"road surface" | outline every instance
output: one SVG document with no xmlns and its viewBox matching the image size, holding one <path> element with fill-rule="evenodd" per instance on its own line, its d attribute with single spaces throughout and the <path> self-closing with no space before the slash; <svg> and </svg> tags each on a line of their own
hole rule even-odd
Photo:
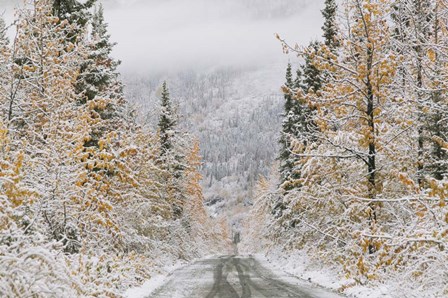
<svg viewBox="0 0 448 298">
<path fill-rule="evenodd" d="M 254 257 L 224 256 L 226 257 L 213 258 L 197 261 L 193 264 L 175 271 L 169 278 L 166 283 L 157 289 L 147 297 L 154 298 L 179 298 L 183 297 L 200 298 L 253 298 L 262 297 L 277 298 L 286 297 L 315 298 L 319 297 L 326 298 L 341 297 L 341 296 L 314 286 L 309 283 L 281 274 L 275 276 L 273 272 L 263 266 Z"/>
</svg>

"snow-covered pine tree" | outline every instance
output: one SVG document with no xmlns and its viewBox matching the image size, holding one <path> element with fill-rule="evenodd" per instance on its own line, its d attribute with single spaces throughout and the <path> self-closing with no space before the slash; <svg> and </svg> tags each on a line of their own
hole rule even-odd
<svg viewBox="0 0 448 298">
<path fill-rule="evenodd" d="M 317 93 L 322 85 L 321 72 L 313 65 L 309 56 L 305 56 L 305 64 L 299 66 L 296 72 L 296 78 L 293 80 L 292 73 L 291 64 L 288 64 L 286 72 L 286 81 L 283 88 L 285 101 L 282 128 L 282 133 L 279 141 L 281 146 L 279 159 L 280 161 L 280 181 L 282 188 L 287 191 L 300 186 L 300 166 L 300 158 L 296 155 L 303 152 L 304 148 L 316 139 L 317 128 L 313 121 L 315 112 L 307 103 L 300 100 L 296 95 L 310 92 Z M 316 41 L 309 45 L 316 49 L 319 45 Z"/>
<path fill-rule="evenodd" d="M 80 37 L 80 33 L 84 29 L 91 17 L 91 14 L 89 10 L 93 7 L 97 0 L 88 0 L 84 1 L 72 0 L 53 0 L 52 11 L 53 15 L 58 17 L 59 21 L 67 20 L 71 24 L 75 24 L 78 26 L 75 28 L 69 28 L 65 29 L 70 31 L 68 35 L 70 41 L 74 43 L 78 41 Z"/>
<path fill-rule="evenodd" d="M 322 28 L 324 34 L 323 34 L 325 45 L 327 45 L 331 50 L 335 50 L 339 45 L 338 36 L 337 38 L 338 31 L 336 19 L 337 7 L 336 0 L 325 0 L 325 8 L 321 11 L 324 18 L 324 24 Z"/>
<path fill-rule="evenodd" d="M 174 112 L 172 104 L 170 98 L 169 90 L 165 81 L 162 85 L 161 100 L 161 111 L 159 119 L 158 126 L 160 137 L 160 156 L 166 156 L 173 148 L 173 140 L 177 123 L 177 118 Z"/>
<path fill-rule="evenodd" d="M 108 25 L 104 19 L 104 10 L 101 4 L 95 10 L 93 14 L 89 11 L 95 4 L 97 0 L 90 0 L 81 2 L 74 0 L 55 0 L 53 7 L 53 11 L 59 18 L 68 20 L 70 24 L 75 25 L 78 29 L 68 32 L 69 40 L 81 42 L 85 42 L 84 34 L 87 24 L 91 17 L 91 35 L 87 44 L 88 54 L 84 57 L 80 66 L 79 73 L 75 86 L 81 103 L 88 104 L 81 108 L 87 109 L 86 113 L 90 113 L 92 119 L 89 139 L 84 146 L 88 148 L 93 146 L 98 148 L 98 144 L 101 139 L 105 140 L 107 135 L 114 131 L 118 137 L 126 126 L 124 121 L 127 116 L 125 111 L 126 103 L 124 100 L 123 87 L 122 83 L 117 72 L 120 61 L 113 59 L 110 55 L 116 43 L 110 42 L 110 36 L 107 29 Z"/>
<path fill-rule="evenodd" d="M 82 167 L 78 174 L 77 184 L 81 188 L 88 189 L 80 200 L 88 202 L 88 209 L 95 205 L 100 212 L 96 218 L 97 224 L 111 234 L 118 233 L 120 227 L 114 212 L 114 206 L 123 203 L 126 192 L 121 190 L 127 189 L 131 185 L 136 185 L 136 181 L 132 176 L 130 166 L 126 161 L 129 152 L 133 152 L 133 145 L 126 141 L 133 138 L 131 128 L 134 124 L 128 120 L 125 110 L 127 104 L 123 97 L 122 84 L 116 71 L 119 61 L 114 60 L 110 55 L 115 44 L 109 41 L 110 36 L 107 31 L 107 25 L 104 21 L 103 9 L 101 5 L 93 13 L 91 36 L 89 40 L 84 40 L 87 53 L 82 60 L 78 77 L 74 85 L 80 105 L 77 106 L 84 137 L 82 141 L 82 146 L 78 146 L 75 156 Z M 114 244 L 119 245 L 120 240 Z M 98 240 L 102 238 L 98 236 Z"/>
<path fill-rule="evenodd" d="M 304 55 L 305 63 L 302 68 L 303 68 L 303 85 L 306 89 L 302 90 L 306 93 L 310 92 L 317 93 L 321 89 L 323 82 L 323 75 L 321 71 L 313 64 L 311 55 Z M 308 48 L 314 49 L 308 52 L 316 51 L 320 46 L 319 42 L 315 41 L 309 44 Z"/>
<path fill-rule="evenodd" d="M 296 71 L 296 75 L 294 81 L 294 86 L 296 91 L 300 89 L 301 90 L 306 90 L 306 87 L 304 83 L 303 69 L 303 65 L 302 65 L 298 67 Z"/>
<path fill-rule="evenodd" d="M 306 136 L 303 140 L 304 144 L 306 145 L 312 142 L 316 141 L 319 131 L 316 124 L 314 123 L 315 113 L 315 108 L 303 101 L 303 95 L 311 92 L 317 95 L 325 82 L 327 78 L 327 73 L 318 69 L 313 61 L 312 53 L 316 51 L 321 47 L 321 43 L 317 41 L 311 41 L 304 53 L 303 57 L 305 62 L 301 67 L 303 75 L 302 79 L 302 83 L 297 85 L 295 90 L 300 90 L 296 97 L 301 104 L 301 114 L 303 135 Z M 336 18 L 337 10 L 337 5 L 335 0 L 326 0 L 324 9 L 321 12 L 324 19 L 324 25 L 322 26 L 324 41 L 324 43 L 331 52 L 335 53 L 340 45 L 338 34 L 338 27 Z"/>
<path fill-rule="evenodd" d="M 184 189 L 183 184 L 184 172 L 187 167 L 186 162 L 186 158 L 188 147 L 188 143 L 187 136 L 177 131 L 177 117 L 170 96 L 169 89 L 166 82 L 163 82 L 161 90 L 161 110 L 158 123 L 159 143 L 159 162 L 162 168 L 165 172 L 165 176 L 163 179 L 167 183 L 166 192 L 166 197 L 171 203 L 174 215 L 178 217 L 182 215 L 185 196 L 183 195 Z"/>
<path fill-rule="evenodd" d="M 309 51 L 305 51 L 305 55 L 303 56 L 305 63 L 299 66 L 295 87 L 295 91 L 297 95 L 294 101 L 298 102 L 297 116 L 299 120 L 296 130 L 297 130 L 296 136 L 298 136 L 301 143 L 305 146 L 316 140 L 316 135 L 318 131 L 317 127 L 313 121 L 315 112 L 314 108 L 309 106 L 308 103 L 302 101 L 300 98 L 304 95 L 310 92 L 317 94 L 321 88 L 326 78 L 325 73 L 319 70 L 313 63 L 313 57 L 307 54 L 315 51 L 322 45 L 317 41 L 312 41 L 308 46 Z M 324 18 L 324 24 L 322 28 L 323 31 L 324 43 L 332 52 L 335 52 L 339 46 L 338 36 L 338 28 L 336 20 L 337 5 L 335 0 L 325 0 L 325 7 L 321 12 Z"/>
<path fill-rule="evenodd" d="M 337 10 L 338 8 L 335 0 L 325 0 L 325 7 L 321 12 L 324 19 L 324 24 L 321 29 L 323 30 L 324 44 L 328 47 L 331 52 L 335 53 L 340 45 L 339 41 L 338 32 L 338 27 L 336 19 Z M 304 54 L 305 63 L 303 66 L 303 70 L 304 78 L 305 92 L 308 92 L 311 88 L 314 92 L 318 92 L 322 85 L 325 78 L 325 74 L 321 73 L 318 68 L 313 65 L 312 61 L 312 57 Z M 308 48 L 314 48 L 315 51 L 320 47 L 320 43 L 317 41 L 312 41 L 308 46 Z"/>
<path fill-rule="evenodd" d="M 292 73 L 292 67 L 290 63 L 288 63 L 286 71 L 286 81 L 284 87 L 284 98 L 285 100 L 281 135 L 279 140 L 280 146 L 280 152 L 279 156 L 280 166 L 280 182 L 282 187 L 286 190 L 292 189 L 291 180 L 300 177 L 295 177 L 294 170 L 297 160 L 294 155 L 291 141 L 296 137 L 294 128 L 297 124 L 298 119 L 295 114 L 297 109 L 293 108 L 298 104 L 293 98 L 294 84 Z"/>
<path fill-rule="evenodd" d="M 117 69 L 121 62 L 112 58 L 111 55 L 113 48 L 116 44 L 110 41 L 110 36 L 107 29 L 108 25 L 104 19 L 104 10 L 102 5 L 100 4 L 93 14 L 92 29 L 89 47 L 91 51 L 81 67 L 80 73 L 76 87 L 78 92 L 83 94 L 83 101 L 86 102 L 93 99 L 98 95 L 110 98 L 119 98 L 123 97 L 122 84 L 119 80 L 118 76 Z"/>
<path fill-rule="evenodd" d="M 99 141 L 107 139 L 107 134 L 115 134 L 118 139 L 123 133 L 127 126 L 125 119 L 127 116 L 125 110 L 127 104 L 124 99 L 123 86 L 121 81 L 117 72 L 117 68 L 120 62 L 112 58 L 110 55 L 116 43 L 110 42 L 110 36 L 107 30 L 107 24 L 104 19 L 104 11 L 102 5 L 95 9 L 93 16 L 91 35 L 90 39 L 87 45 L 88 54 L 82 62 L 79 75 L 75 86 L 81 102 L 87 114 L 92 116 L 90 138 L 86 142 L 85 147 L 99 147 Z"/>
</svg>

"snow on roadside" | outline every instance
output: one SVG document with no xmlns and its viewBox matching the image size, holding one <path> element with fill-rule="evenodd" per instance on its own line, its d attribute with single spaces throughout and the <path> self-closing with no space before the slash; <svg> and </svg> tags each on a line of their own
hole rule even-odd
<svg viewBox="0 0 448 298">
<path fill-rule="evenodd" d="M 150 295 L 156 290 L 165 284 L 174 272 L 197 261 L 197 260 L 218 257 L 215 255 L 207 255 L 200 258 L 193 259 L 188 261 L 183 260 L 179 260 L 170 266 L 166 266 L 161 269 L 158 274 L 156 274 L 150 279 L 146 281 L 139 287 L 130 288 L 123 294 L 124 298 L 144 298 Z"/>
<path fill-rule="evenodd" d="M 143 298 L 147 297 L 158 288 L 163 285 L 173 272 L 184 266 L 188 264 L 187 262 L 183 261 L 178 261 L 170 266 L 166 266 L 161 270 L 162 274 L 156 274 L 150 279 L 146 281 L 139 287 L 129 288 L 124 294 L 124 298 Z"/>
<path fill-rule="evenodd" d="M 272 251 L 266 254 L 258 254 L 254 256 L 259 260 L 262 261 L 264 266 L 274 271 L 282 271 L 310 284 L 323 288 L 330 289 L 336 293 L 343 286 L 351 283 L 354 281 L 341 278 L 337 271 L 319 264 L 313 263 L 308 256 L 301 252 L 296 252 L 286 256 L 280 251 Z M 344 293 L 348 297 L 371 298 L 413 297 L 414 297 L 410 292 L 408 295 L 396 296 L 392 295 L 390 288 L 384 285 L 373 288 L 364 287 L 359 285 L 348 288 Z"/>
<path fill-rule="evenodd" d="M 277 276 L 285 276 L 285 272 L 290 278 L 286 278 L 288 282 L 306 287 L 316 287 L 315 294 L 330 293 L 324 292 L 320 293 L 318 289 L 320 289 L 334 292 L 334 296 L 330 297 L 342 297 L 337 293 L 337 289 L 341 285 L 337 282 L 333 282 L 338 280 L 337 278 L 333 278 L 332 272 L 316 271 L 309 270 L 305 263 L 306 258 L 297 255 L 286 258 L 278 254 L 271 254 L 267 255 L 261 254 L 257 254 L 253 256 L 265 267 L 269 269 Z"/>
<path fill-rule="evenodd" d="M 129 289 L 125 292 L 124 297 L 129 298 L 142 298 L 146 297 L 163 284 L 168 276 L 160 275 L 156 275 L 150 279 L 145 282 L 142 286 L 134 288 Z"/>
</svg>

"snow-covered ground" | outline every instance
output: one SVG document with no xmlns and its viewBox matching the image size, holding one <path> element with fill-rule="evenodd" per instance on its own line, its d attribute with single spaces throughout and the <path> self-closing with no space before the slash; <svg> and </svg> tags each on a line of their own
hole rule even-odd
<svg viewBox="0 0 448 298">
<path fill-rule="evenodd" d="M 338 277 L 336 273 L 321 267 L 311 266 L 309 261 L 304 255 L 296 255 L 282 256 L 279 254 L 256 254 L 256 258 L 260 260 L 267 267 L 276 272 L 287 272 L 291 277 L 295 277 L 295 280 L 300 281 L 305 281 L 309 283 L 336 291 L 344 284 Z"/>
<path fill-rule="evenodd" d="M 188 263 L 180 260 L 176 262 L 161 269 L 159 273 L 155 273 L 152 278 L 144 282 L 141 286 L 129 289 L 124 293 L 124 297 L 129 298 L 142 298 L 146 297 L 155 290 L 164 284 L 173 272 L 179 269 L 188 265 Z"/>
<path fill-rule="evenodd" d="M 410 283 L 410 281 L 402 280 L 389 280 L 384 284 L 377 284 L 369 287 L 360 285 L 350 286 L 348 285 L 353 284 L 353 280 L 342 278 L 336 269 L 327 266 L 312 260 L 311 258 L 300 252 L 297 252 L 286 255 L 279 251 L 272 251 L 267 254 L 257 254 L 256 258 L 261 261 L 263 265 L 275 272 L 285 272 L 303 281 L 307 281 L 312 284 L 338 292 L 343 286 L 347 287 L 344 292 L 348 297 L 365 298 L 411 298 L 429 297 L 436 298 L 443 297 L 427 292 L 423 293 L 417 289 L 413 289 L 405 285 Z"/>
</svg>

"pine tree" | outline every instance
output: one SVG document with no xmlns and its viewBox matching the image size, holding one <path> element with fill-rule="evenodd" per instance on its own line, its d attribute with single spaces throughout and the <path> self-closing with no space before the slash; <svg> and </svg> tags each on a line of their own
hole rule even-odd
<svg viewBox="0 0 448 298">
<path fill-rule="evenodd" d="M 312 55 L 319 49 L 321 45 L 317 40 L 309 44 L 303 57 L 306 62 L 299 67 L 295 87 L 296 93 L 295 101 L 298 102 L 296 110 L 296 116 L 298 120 L 296 127 L 296 139 L 302 144 L 302 152 L 307 146 L 316 141 L 315 135 L 318 131 L 318 126 L 314 123 L 315 109 L 302 100 L 305 95 L 309 93 L 318 94 L 326 79 L 325 71 L 319 70 L 314 64 Z M 338 34 L 336 19 L 337 6 L 335 0 L 326 0 L 324 10 L 321 11 L 325 21 L 322 29 L 324 32 L 325 44 L 331 51 L 335 51 L 339 46 L 339 42 L 337 38 L 337 32 Z M 301 175 L 296 174 L 297 178 Z"/>
<path fill-rule="evenodd" d="M 291 64 L 288 64 L 286 72 L 286 81 L 284 87 L 284 95 L 285 101 L 282 128 L 282 134 L 279 141 L 281 147 L 279 156 L 280 164 L 280 179 L 281 187 L 287 191 L 291 190 L 300 186 L 301 170 L 301 159 L 298 155 L 302 153 L 308 145 L 315 141 L 314 135 L 316 127 L 313 121 L 313 110 L 305 103 L 298 100 L 296 93 L 304 93 L 309 90 L 319 89 L 321 85 L 319 77 L 312 79 L 312 75 L 316 75 L 320 72 L 313 66 L 310 60 L 306 64 L 308 67 L 300 65 L 296 72 L 296 76 L 293 80 L 292 73 Z M 302 74 L 302 69 L 304 69 L 307 75 Z"/>
<path fill-rule="evenodd" d="M 294 86 L 296 90 L 305 90 L 307 89 L 305 84 L 304 82 L 303 69 L 303 65 L 300 65 L 296 71 L 296 76 L 294 80 Z"/>
<path fill-rule="evenodd" d="M 75 24 L 79 26 L 73 30 L 69 30 L 68 39 L 72 42 L 76 42 L 80 36 L 80 32 L 84 29 L 88 22 L 91 17 L 89 10 L 93 7 L 97 0 L 88 0 L 83 3 L 77 0 L 54 0 L 52 10 L 53 15 L 58 17 L 60 21 L 67 20 L 71 24 Z"/>
<path fill-rule="evenodd" d="M 300 172 L 297 168 L 297 166 L 299 159 L 296 155 L 295 148 L 295 142 L 303 137 L 303 123 L 300 122 L 303 120 L 302 109 L 299 102 L 294 98 L 294 94 L 302 85 L 302 77 L 300 67 L 297 71 L 297 75 L 295 79 L 293 79 L 291 63 L 288 63 L 286 71 L 286 81 L 284 87 L 284 97 L 285 101 L 284 108 L 281 136 L 279 140 L 280 146 L 280 152 L 279 156 L 280 166 L 280 185 L 284 190 L 289 191 L 297 186 L 298 179 L 300 179 Z"/>
<path fill-rule="evenodd" d="M 335 50 L 339 46 L 339 42 L 337 38 L 338 31 L 337 26 L 336 17 L 337 7 L 336 0 L 325 0 L 325 8 L 321 11 L 325 21 L 322 29 L 324 32 L 325 45 L 327 45 L 331 50 Z"/>
<path fill-rule="evenodd" d="M 89 46 L 90 50 L 90 54 L 81 67 L 79 76 L 76 88 L 79 93 L 83 93 L 85 98 L 84 102 L 92 100 L 98 95 L 105 96 L 109 98 L 123 97 L 122 85 L 118 78 L 117 68 L 121 62 L 113 59 L 110 55 L 116 43 L 110 42 L 110 36 L 107 30 L 108 25 L 104 20 L 104 11 L 101 3 L 99 8 L 95 10 L 93 17 L 92 26 L 91 41 Z"/>
<path fill-rule="evenodd" d="M 166 156 L 173 148 L 173 139 L 175 132 L 175 128 L 177 124 L 177 120 L 175 115 L 173 109 L 168 88 L 166 82 L 162 83 L 161 104 L 161 112 L 158 125 L 160 136 L 160 149 L 161 147 L 160 156 Z"/>
<path fill-rule="evenodd" d="M 166 82 L 163 82 L 161 92 L 161 112 L 159 118 L 158 128 L 159 138 L 159 156 L 158 161 L 161 167 L 164 171 L 163 179 L 165 184 L 165 192 L 164 199 L 169 201 L 172 207 L 174 217 L 179 218 L 183 214 L 185 198 L 186 200 L 184 187 L 185 171 L 188 167 L 186 163 L 186 159 L 188 147 L 188 142 L 186 136 L 182 134 L 176 129 L 177 123 L 177 116 L 173 108 L 168 87 Z"/>
<path fill-rule="evenodd" d="M 91 184 L 98 185 L 97 189 L 108 187 L 117 177 L 123 180 L 130 180 L 121 178 L 129 177 L 121 166 L 121 159 L 116 152 L 120 151 L 120 146 L 115 145 L 118 140 L 126 139 L 129 135 L 130 123 L 126 121 L 125 107 L 127 103 L 124 99 L 122 83 L 116 70 L 120 62 L 113 59 L 110 55 L 115 44 L 109 41 L 110 37 L 107 31 L 107 25 L 104 21 L 104 11 L 101 4 L 93 13 L 91 37 L 87 45 L 88 56 L 82 61 L 75 88 L 81 105 L 78 107 L 86 122 L 86 130 L 82 154 L 87 154 L 88 158 L 82 161 L 85 165 L 85 171 L 84 175 Z M 104 195 L 98 191 L 99 196 Z"/>
<path fill-rule="evenodd" d="M 292 91 L 294 87 L 294 84 L 292 72 L 292 67 L 290 63 L 288 63 L 286 71 L 286 78 L 285 87 Z M 284 94 L 285 102 L 285 111 L 289 111 L 293 108 L 294 104 L 294 100 L 292 94 L 290 93 L 286 93 Z"/>
<path fill-rule="evenodd" d="M 311 56 L 309 54 L 304 56 L 305 62 L 303 69 L 303 84 L 305 93 L 311 92 L 316 93 L 321 89 L 323 83 L 322 72 L 313 64 Z M 314 53 L 319 48 L 320 44 L 316 41 L 309 44 L 308 49 L 308 53 Z"/>
<path fill-rule="evenodd" d="M 284 98 L 285 98 L 284 111 L 283 118 L 282 131 L 281 136 L 279 140 L 280 146 L 280 153 L 279 157 L 280 163 L 280 170 L 281 184 L 283 184 L 290 179 L 291 174 L 294 166 L 294 160 L 291 159 L 292 155 L 291 148 L 291 144 L 290 140 L 292 136 L 291 137 L 292 128 L 294 124 L 293 119 L 290 118 L 290 112 L 294 103 L 293 101 L 292 94 L 293 83 L 291 65 L 292 64 L 288 63 L 286 74 L 286 78 Z"/>
</svg>

